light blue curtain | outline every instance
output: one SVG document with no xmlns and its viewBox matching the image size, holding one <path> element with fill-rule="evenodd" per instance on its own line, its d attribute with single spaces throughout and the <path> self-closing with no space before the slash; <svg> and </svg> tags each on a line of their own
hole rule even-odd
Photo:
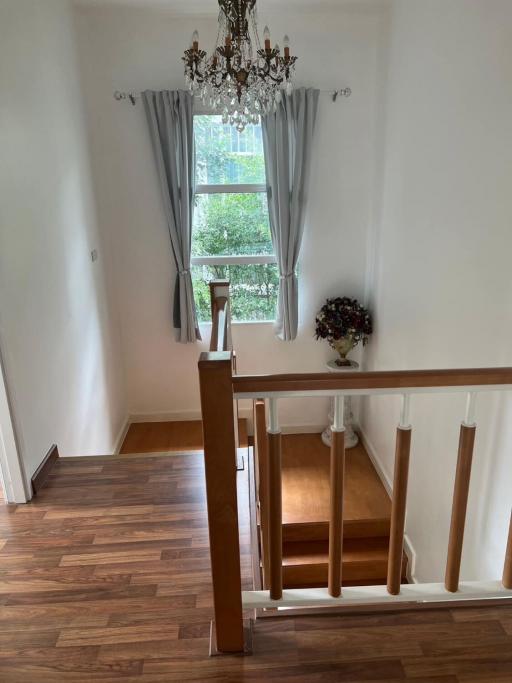
<svg viewBox="0 0 512 683">
<path fill-rule="evenodd" d="M 147 90 L 142 95 L 157 169 L 174 258 L 177 270 L 174 297 L 173 322 L 178 332 L 178 341 L 183 343 L 194 342 L 201 337 L 199 331 L 195 306 L 191 273 L 191 253 L 192 225 L 195 189 L 195 157 L 193 127 L 193 96 L 187 91 L 164 91 L 156 92 Z"/>
<path fill-rule="evenodd" d="M 296 90 L 289 96 L 284 95 L 275 112 L 262 117 L 262 124 L 270 223 L 274 249 L 278 264 L 280 278 L 276 327 L 276 335 L 287 342 L 296 338 L 298 327 L 298 285 L 296 269 L 303 233 L 313 145 L 313 137 L 318 107 L 319 90 L 302 88 Z"/>
</svg>

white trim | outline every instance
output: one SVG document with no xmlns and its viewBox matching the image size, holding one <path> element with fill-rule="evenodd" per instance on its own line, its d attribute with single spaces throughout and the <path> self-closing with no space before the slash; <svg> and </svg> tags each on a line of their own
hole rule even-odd
<svg viewBox="0 0 512 683">
<path fill-rule="evenodd" d="M 431 387 L 410 387 L 394 388 L 338 389 L 305 390 L 273 391 L 241 392 L 235 392 L 234 397 L 239 400 L 243 399 L 284 398 L 325 397 L 333 397 L 338 395 L 353 396 L 361 396 L 417 394 L 467 393 L 468 391 L 476 393 L 500 391 L 512 391 L 512 385 L 508 384 L 497 384 L 495 385 L 457 386 Z"/>
<path fill-rule="evenodd" d="M 219 255 L 197 256 L 191 257 L 191 265 L 234 265 L 273 264 L 277 263 L 275 255 L 269 254 L 271 255 Z"/>
<path fill-rule="evenodd" d="M 463 425 L 467 427 L 475 427 L 476 425 L 475 419 L 476 415 L 476 394 L 473 392 L 469 392 L 467 396 L 466 410 L 465 419 Z"/>
<path fill-rule="evenodd" d="M 148 422 L 169 422 L 202 420 L 201 409 L 189 409 L 191 410 L 175 411 L 166 411 L 150 413 L 131 413 L 128 419 L 129 425 L 134 424 Z M 242 407 L 239 411 L 239 417 L 245 419 L 250 419 L 253 410 L 250 407 L 246 409 Z"/>
<path fill-rule="evenodd" d="M 393 485 L 391 479 L 386 472 L 375 448 L 365 432 L 359 426 L 357 430 L 360 437 L 361 442 L 367 453 L 381 482 L 386 490 L 389 497 L 392 498 L 393 490 Z M 418 583 L 416 576 L 416 571 L 417 553 L 408 535 L 404 534 L 404 550 L 408 558 L 407 578 L 410 583 Z"/>
<path fill-rule="evenodd" d="M 326 423 L 321 424 L 314 424 L 298 425 L 290 424 L 281 426 L 281 430 L 282 434 L 290 435 L 297 434 L 321 434 L 325 429 Z"/>
<path fill-rule="evenodd" d="M 130 424 L 149 422 L 164 422 L 187 421 L 202 420 L 201 412 L 198 408 L 197 410 L 171 411 L 166 411 L 150 413 L 139 413 L 131 414 L 129 418 Z"/>
<path fill-rule="evenodd" d="M 204 194 L 246 194 L 267 193 L 267 186 L 264 184 L 197 184 L 195 190 L 195 195 Z"/>
<path fill-rule="evenodd" d="M 283 589 L 283 597 L 279 600 L 271 600 L 269 591 L 242 591 L 242 599 L 243 609 L 250 609 L 304 607 L 315 607 L 375 604 L 388 604 L 409 602 L 416 603 L 433 603 L 502 598 L 507 599 L 512 599 L 512 589 L 505 589 L 501 581 L 461 582 L 457 593 L 447 592 L 443 583 L 409 584 L 402 585 L 400 594 L 395 596 L 388 593 L 386 586 L 343 587 L 342 596 L 336 599 L 330 596 L 327 588 L 295 589 Z"/>
<path fill-rule="evenodd" d="M 125 439 L 131 424 L 131 417 L 127 416 L 122 426 L 114 443 L 113 455 L 119 455 L 120 451 Z"/>
<path fill-rule="evenodd" d="M 337 432 L 341 431 L 345 431 L 344 422 L 344 409 L 345 405 L 344 396 L 340 395 L 334 397 L 334 406 L 332 430 Z"/>
<path fill-rule="evenodd" d="M 277 399 L 269 399 L 268 412 L 269 417 L 268 426 L 268 432 L 272 434 L 280 433 L 279 419 L 278 406 Z"/>
<path fill-rule="evenodd" d="M 5 496 L 7 503 L 25 504 L 29 499 L 25 483 L 25 474 L 16 435 L 16 431 L 9 398 L 7 383 L 0 356 L 0 465 Z"/>
<path fill-rule="evenodd" d="M 411 430 L 410 417 L 410 395 L 406 394 L 403 394 L 402 401 L 402 405 L 400 417 L 399 428 L 405 430 Z"/>
</svg>

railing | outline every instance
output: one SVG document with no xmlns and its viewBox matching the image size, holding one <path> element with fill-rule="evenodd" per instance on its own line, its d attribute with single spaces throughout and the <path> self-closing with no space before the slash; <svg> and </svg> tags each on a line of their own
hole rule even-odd
<svg viewBox="0 0 512 683">
<path fill-rule="evenodd" d="M 215 613 L 216 642 L 219 652 L 242 652 L 244 647 L 243 609 L 375 605 L 386 603 L 429 603 L 440 604 L 451 601 L 512 598 L 512 518 L 510 527 L 502 581 L 460 583 L 459 579 L 475 432 L 475 397 L 481 391 L 512 390 L 512 368 L 413 371 L 283 375 L 239 376 L 233 373 L 232 352 L 224 351 L 200 355 L 199 370 L 205 442 L 206 479 Z M 345 453 L 343 415 L 343 397 L 351 395 L 373 395 L 378 394 L 402 394 L 402 409 L 396 432 L 396 447 L 387 586 L 342 587 L 343 498 Z M 278 417 L 278 402 L 281 398 L 298 396 L 334 396 L 335 402 L 331 451 L 330 515 L 328 588 L 283 590 L 282 565 L 281 454 L 281 432 Z M 409 407 L 412 394 L 432 393 L 467 392 L 467 411 L 461 426 L 445 577 L 445 583 L 401 585 L 401 573 L 412 427 L 409 420 Z M 242 592 L 239 548 L 236 473 L 233 465 L 236 453 L 234 400 L 249 399 L 254 400 L 256 444 L 264 464 L 260 469 L 260 495 L 262 527 L 268 529 L 262 538 L 264 590 Z M 268 425 L 265 439 L 262 433 L 265 411 L 264 401 L 268 402 Z"/>
<path fill-rule="evenodd" d="M 210 289 L 211 308 L 212 316 L 212 331 L 210 345 L 210 352 L 231 350 L 231 336 L 229 298 L 229 281 L 225 280 L 214 280 L 209 283 Z"/>
</svg>

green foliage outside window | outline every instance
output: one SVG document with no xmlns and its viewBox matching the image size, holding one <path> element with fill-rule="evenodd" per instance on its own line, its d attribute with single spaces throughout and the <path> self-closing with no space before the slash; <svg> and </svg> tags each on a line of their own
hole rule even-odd
<svg viewBox="0 0 512 683">
<path fill-rule="evenodd" d="M 266 192 L 197 194 L 195 207 L 192 256 L 239 255 L 268 255 L 273 253 L 269 224 Z M 265 172 L 260 126 L 248 126 L 241 135 L 233 127 L 223 125 L 219 116 L 196 116 L 194 120 L 197 164 L 197 184 L 265 184 Z M 208 280 L 228 278 L 231 282 L 232 314 L 233 320 L 273 320 L 275 314 L 279 278 L 276 264 L 257 264 L 253 265 L 213 265 L 193 267 L 193 278 L 199 321 L 207 321 L 211 319 Z"/>
</svg>

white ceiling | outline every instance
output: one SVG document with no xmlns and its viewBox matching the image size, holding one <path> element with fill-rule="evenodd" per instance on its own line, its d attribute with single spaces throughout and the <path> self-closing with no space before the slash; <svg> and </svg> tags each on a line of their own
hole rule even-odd
<svg viewBox="0 0 512 683">
<path fill-rule="evenodd" d="M 217 0 L 74 0 L 76 4 L 83 6 L 115 6 L 168 9 L 185 14 L 217 14 L 218 10 Z M 268 13 L 274 9 L 280 10 L 284 9 L 303 11 L 309 9 L 334 8 L 344 6 L 374 6 L 386 2 L 386 0 L 258 0 L 258 8 Z"/>
</svg>

